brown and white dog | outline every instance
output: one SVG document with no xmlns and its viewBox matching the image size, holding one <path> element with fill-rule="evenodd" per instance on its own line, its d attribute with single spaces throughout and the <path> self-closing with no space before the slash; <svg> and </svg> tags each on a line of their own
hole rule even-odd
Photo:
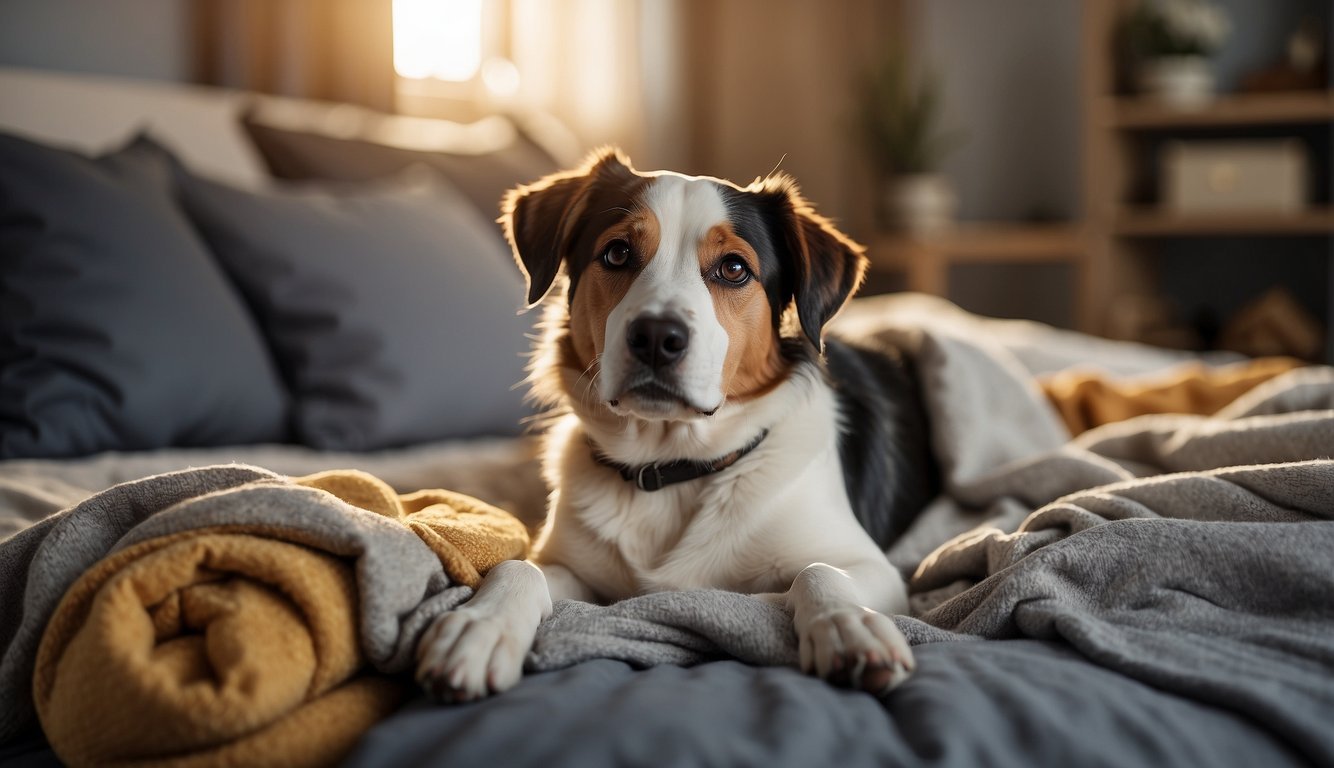
<svg viewBox="0 0 1334 768">
<path fill-rule="evenodd" d="M 635 171 L 619 152 L 604 149 L 580 168 L 510 192 L 501 221 L 528 282 L 529 305 L 548 299 L 547 329 L 533 364 L 534 391 L 561 412 L 548 431 L 544 467 L 553 490 L 547 523 L 529 561 L 504 562 L 489 573 L 471 601 L 433 623 L 418 647 L 418 680 L 446 701 L 472 700 L 514 686 L 539 623 L 561 598 L 611 602 L 646 592 L 710 588 L 752 593 L 792 612 L 802 668 L 826 679 L 877 693 L 891 689 L 913 672 L 913 654 L 889 615 L 907 611 L 906 587 L 882 548 L 930 493 L 919 409 L 903 403 L 914 391 L 900 361 L 877 351 L 821 339 L 823 328 L 859 286 L 866 264 L 862 249 L 812 210 L 786 175 L 763 178 L 744 188 L 717 179 Z"/>
</svg>

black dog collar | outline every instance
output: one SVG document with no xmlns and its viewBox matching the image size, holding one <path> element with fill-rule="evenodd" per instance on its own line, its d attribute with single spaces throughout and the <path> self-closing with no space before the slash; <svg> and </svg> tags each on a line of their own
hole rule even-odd
<svg viewBox="0 0 1334 768">
<path fill-rule="evenodd" d="M 593 458 L 597 463 L 617 471 L 625 481 L 633 481 L 640 490 L 651 492 L 659 490 L 665 486 L 688 481 L 720 472 L 730 467 L 758 446 L 770 432 L 766 429 L 761 431 L 755 439 L 742 448 L 713 460 L 707 461 L 684 460 L 662 463 L 652 463 L 634 467 L 615 462 L 604 455 L 590 439 Z"/>
</svg>

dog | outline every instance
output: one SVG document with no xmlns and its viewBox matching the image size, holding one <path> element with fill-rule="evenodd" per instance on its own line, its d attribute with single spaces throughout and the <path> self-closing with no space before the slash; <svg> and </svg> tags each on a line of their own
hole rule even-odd
<svg viewBox="0 0 1334 768">
<path fill-rule="evenodd" d="M 934 492 L 925 427 L 909 364 L 891 351 L 824 338 L 824 327 L 857 290 L 868 263 L 862 248 L 814 211 L 790 176 L 776 173 L 743 187 L 715 178 L 636 170 L 619 150 L 595 152 L 583 166 L 508 192 L 500 221 L 527 282 L 527 305 L 546 304 L 545 327 L 531 367 L 534 396 L 558 410 L 546 434 L 542 468 L 552 491 L 547 520 L 528 561 L 508 561 L 493 567 L 469 602 L 435 620 L 418 643 L 418 682 L 447 703 L 477 699 L 515 686 L 539 623 L 560 598 L 610 602 L 654 591 L 715 588 L 751 594 L 791 611 L 802 669 L 832 682 L 880 695 L 903 682 L 916 667 L 911 649 L 889 616 L 908 611 L 905 582 L 883 553 L 885 546 Z"/>
</svg>

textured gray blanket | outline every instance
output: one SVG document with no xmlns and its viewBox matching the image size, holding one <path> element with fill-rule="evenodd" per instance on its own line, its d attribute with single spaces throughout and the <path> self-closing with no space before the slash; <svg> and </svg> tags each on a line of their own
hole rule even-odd
<svg viewBox="0 0 1334 768">
<path fill-rule="evenodd" d="M 468 587 L 452 586 L 435 554 L 404 525 L 351 505 L 323 491 L 294 484 L 290 479 L 253 467 L 236 465 L 178 471 L 115 486 L 21 531 L 0 544 L 0 743 L 34 725 L 35 715 L 31 698 L 32 678 L 37 651 L 46 624 L 68 587 L 88 568 L 108 554 L 146 540 L 173 533 L 228 525 L 263 526 L 270 536 L 296 542 L 356 561 L 361 645 L 369 661 L 382 672 L 400 672 L 411 666 L 417 637 L 435 616 L 454 607 L 472 594 Z"/>
<path fill-rule="evenodd" d="M 915 586 L 979 582 L 917 619 L 895 618 L 913 645 L 951 640 L 1027 638 L 1064 641 L 1094 663 L 1160 689 L 1233 711 L 1263 725 L 1317 765 L 1334 763 L 1334 551 L 1334 461 L 1326 459 L 1176 474 L 1103 486 L 1065 497 L 1038 510 L 1014 534 L 987 527 L 959 537 L 930 556 L 919 571 Z M 687 664 L 728 656 L 759 664 L 791 664 L 795 656 L 788 615 L 758 601 L 726 592 L 648 595 L 603 608 L 565 601 L 541 628 L 530 664 L 535 669 L 558 668 L 591 658 L 614 658 L 645 666 L 663 663 Z M 1323 435 L 1334 442 L 1334 413 L 1325 413 Z M 1299 430 L 1312 424 L 1304 418 L 1292 420 Z"/>
<path fill-rule="evenodd" d="M 845 322 L 844 329 L 906 347 L 915 354 L 932 413 L 934 446 L 943 465 L 947 493 L 921 519 L 897 561 L 911 565 L 921 559 L 910 548 L 970 527 L 922 560 L 911 583 L 919 619 L 895 619 L 913 644 L 962 639 L 1028 637 L 1066 642 L 1094 663 L 1163 690 L 1242 713 L 1321 765 L 1334 759 L 1334 572 L 1334 368 L 1296 370 L 1254 391 L 1214 417 L 1151 416 L 1103 427 L 1070 442 L 1016 354 L 983 326 L 948 306 L 927 302 L 899 315 L 883 312 Z M 548 670 L 597 656 L 646 666 L 728 656 L 763 664 L 791 664 L 793 652 L 788 616 L 756 601 L 723 592 L 650 595 L 603 608 L 564 602 L 540 629 L 529 667 Z"/>
</svg>

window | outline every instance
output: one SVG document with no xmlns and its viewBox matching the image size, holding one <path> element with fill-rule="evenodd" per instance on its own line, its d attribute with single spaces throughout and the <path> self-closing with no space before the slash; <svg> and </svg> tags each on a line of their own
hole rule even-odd
<svg viewBox="0 0 1334 768">
<path fill-rule="evenodd" d="M 435 79 L 453 82 L 467 82 L 477 76 L 483 62 L 483 0 L 393 0 L 393 41 L 395 69 L 400 76 L 412 79 Z"/>
</svg>

